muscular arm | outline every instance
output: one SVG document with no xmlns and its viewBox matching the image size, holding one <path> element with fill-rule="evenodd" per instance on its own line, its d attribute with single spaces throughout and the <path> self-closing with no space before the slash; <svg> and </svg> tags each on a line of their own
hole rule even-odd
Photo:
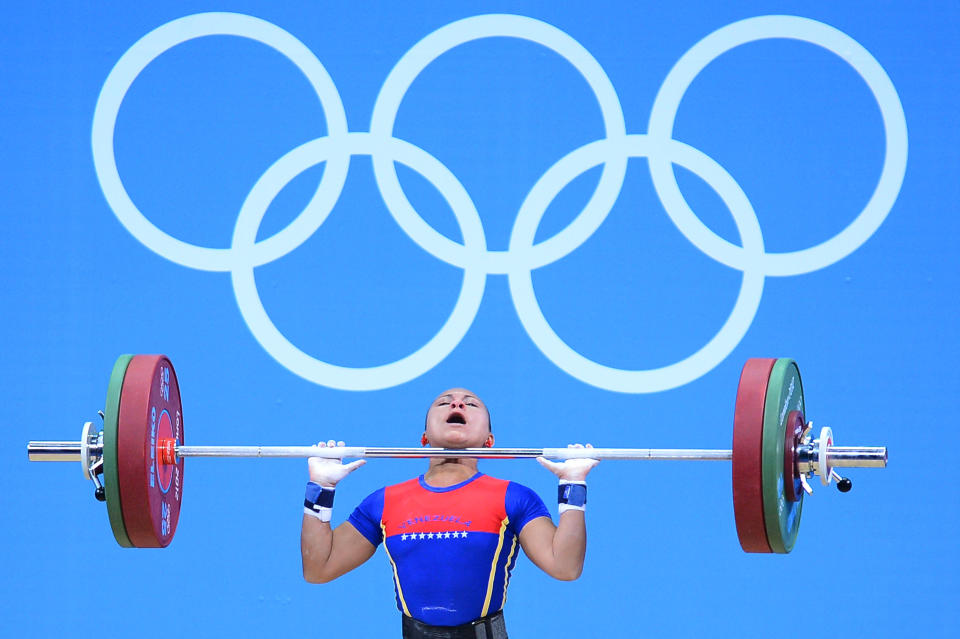
<svg viewBox="0 0 960 639">
<path fill-rule="evenodd" d="M 303 575 L 305 580 L 310 583 L 326 583 L 357 567 L 369 559 L 375 553 L 375 546 L 371 543 L 348 522 L 343 522 L 333 530 L 328 522 L 322 522 L 315 517 L 304 515 L 301 533 L 301 548 Z"/>
<path fill-rule="evenodd" d="M 576 580 L 582 573 L 586 549 L 586 532 L 584 511 L 570 510 L 561 514 L 558 527 L 547 517 L 540 517 L 532 520 L 525 525 L 519 536 L 521 545 L 525 553 L 535 565 L 554 578 L 566 581 Z"/>
<path fill-rule="evenodd" d="M 585 514 L 583 510 L 569 509 L 560 515 L 558 526 L 554 526 L 549 517 L 539 517 L 528 522 L 521 531 L 519 537 L 523 550 L 533 563 L 553 577 L 561 580 L 570 581 L 577 579 L 582 573 L 586 550 L 586 537 Z M 585 481 L 588 474 L 600 461 L 588 458 L 571 459 L 560 463 L 538 458 L 539 463 L 563 480 L 578 482 Z M 571 444 L 568 448 L 583 448 L 582 444 Z M 593 447 L 587 443 L 586 448 Z"/>
<path fill-rule="evenodd" d="M 302 521 L 301 538 L 302 567 L 304 579 L 311 583 L 326 583 L 357 567 L 369 559 L 375 551 L 375 546 L 346 520 L 333 530 L 330 523 L 313 516 L 305 514 Z M 333 487 L 348 474 L 364 464 L 366 460 L 360 460 L 347 464 L 342 464 L 342 460 L 311 457 L 308 461 L 310 480 L 322 486 Z M 334 446 L 344 446 L 344 442 L 329 441 L 317 443 L 317 447 Z"/>
</svg>

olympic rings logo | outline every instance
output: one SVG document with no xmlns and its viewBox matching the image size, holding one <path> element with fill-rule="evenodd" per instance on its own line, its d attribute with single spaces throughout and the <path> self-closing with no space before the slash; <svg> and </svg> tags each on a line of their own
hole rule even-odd
<svg viewBox="0 0 960 639">
<path fill-rule="evenodd" d="M 506 274 L 516 311 L 529 337 L 554 364 L 581 381 L 608 390 L 630 393 L 656 392 L 682 386 L 710 371 L 732 352 L 747 331 L 758 309 L 766 276 L 786 276 L 809 272 L 831 265 L 859 248 L 885 220 L 900 190 L 908 156 L 906 122 L 898 94 L 883 68 L 865 48 L 841 31 L 814 20 L 790 16 L 757 16 L 725 26 L 705 37 L 682 56 L 668 74 L 656 96 L 646 134 L 628 134 L 618 96 L 603 68 L 583 46 L 560 29 L 532 18 L 513 15 L 482 15 L 455 21 L 429 34 L 404 54 L 386 78 L 375 103 L 369 132 L 349 132 L 340 95 L 323 65 L 304 44 L 280 27 L 255 17 L 230 13 L 204 13 L 177 19 L 150 32 L 125 52 L 107 77 L 96 106 L 92 129 L 93 163 L 105 197 L 120 222 L 147 248 L 180 265 L 207 271 L 229 271 L 240 311 L 255 338 L 272 357 L 295 374 L 321 385 L 346 390 L 374 390 L 398 385 L 422 375 L 447 357 L 466 335 L 479 309 L 488 274 Z M 674 119 L 686 89 L 706 65 L 735 46 L 778 37 L 816 44 L 842 58 L 865 80 L 881 111 L 886 145 L 879 182 L 865 207 L 843 231 L 821 244 L 793 252 L 766 253 L 759 222 L 747 196 L 723 167 L 700 151 L 672 138 Z M 241 207 L 228 250 L 187 244 L 163 232 L 142 214 L 127 193 L 119 176 L 113 149 L 114 130 L 121 103 L 136 77 L 159 55 L 188 40 L 211 35 L 233 35 L 261 42 L 284 55 L 306 75 L 323 108 L 329 135 L 305 143 L 282 156 L 258 179 Z M 576 68 L 592 89 L 601 111 L 606 137 L 578 148 L 557 161 L 534 184 L 518 211 L 506 251 L 488 250 L 479 214 L 461 182 L 435 157 L 409 142 L 393 137 L 394 120 L 408 88 L 431 62 L 460 44 L 489 37 L 520 38 L 550 49 Z M 653 370 L 622 370 L 591 361 L 568 346 L 552 329 L 536 300 L 531 271 L 565 257 L 588 239 L 608 215 L 624 182 L 628 158 L 647 157 L 656 192 L 672 222 L 691 243 L 712 259 L 743 272 L 740 291 L 729 318 L 709 342 L 684 360 Z M 351 156 L 370 155 L 381 196 L 394 219 L 412 240 L 438 259 L 464 270 L 462 285 L 454 309 L 436 335 L 416 351 L 392 363 L 366 368 L 335 366 L 305 354 L 277 329 L 265 310 L 255 284 L 254 268 L 282 257 L 300 246 L 321 226 L 342 193 Z M 705 226 L 684 201 L 673 171 L 674 163 L 696 174 L 718 194 L 733 216 L 743 246 L 732 245 Z M 465 242 L 457 244 L 430 227 L 405 197 L 395 169 L 398 161 L 430 181 L 452 209 Z M 257 241 L 257 232 L 269 205 L 290 180 L 319 163 L 327 163 L 316 191 L 300 215 L 273 236 Z M 554 236 L 535 244 L 535 232 L 551 201 L 574 179 L 596 166 L 604 167 L 595 190 L 578 217 Z"/>
</svg>

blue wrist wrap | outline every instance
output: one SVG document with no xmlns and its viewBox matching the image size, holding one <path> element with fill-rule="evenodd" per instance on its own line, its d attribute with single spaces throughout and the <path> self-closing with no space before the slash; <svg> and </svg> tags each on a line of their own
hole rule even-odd
<svg viewBox="0 0 960 639">
<path fill-rule="evenodd" d="M 579 509 L 583 509 L 587 501 L 587 492 L 585 483 L 561 483 L 558 487 L 558 503 L 562 506 L 573 507 Z"/>
<path fill-rule="evenodd" d="M 324 521 L 329 521 L 334 501 L 335 488 L 323 487 L 314 482 L 307 482 L 305 493 L 304 507 L 305 513 L 316 517 Z"/>
</svg>

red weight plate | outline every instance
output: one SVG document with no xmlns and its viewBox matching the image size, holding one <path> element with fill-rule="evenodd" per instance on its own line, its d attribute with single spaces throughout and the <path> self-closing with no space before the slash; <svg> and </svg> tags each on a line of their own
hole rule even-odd
<svg viewBox="0 0 960 639">
<path fill-rule="evenodd" d="M 799 410 L 794 410 L 789 413 L 787 417 L 784 436 L 784 497 L 791 502 L 798 502 L 803 489 L 799 472 L 797 468 L 796 450 L 800 443 L 805 424 L 803 412 Z"/>
<path fill-rule="evenodd" d="M 125 528 L 133 547 L 165 547 L 171 542 L 177 526 L 182 498 L 183 476 L 183 458 L 175 464 L 162 464 L 157 446 L 160 439 L 171 439 L 183 444 L 182 410 L 177 377 L 170 362 L 164 355 L 137 355 L 132 358 L 125 373 L 121 392 L 118 431 L 118 469 L 121 506 Z"/>
<path fill-rule="evenodd" d="M 733 498 L 738 539 L 745 552 L 772 553 L 766 534 L 763 508 L 762 469 L 764 406 L 769 378 L 776 360 L 767 358 L 752 358 L 747 361 L 743 367 L 738 387 L 735 409 L 732 466 Z"/>
</svg>

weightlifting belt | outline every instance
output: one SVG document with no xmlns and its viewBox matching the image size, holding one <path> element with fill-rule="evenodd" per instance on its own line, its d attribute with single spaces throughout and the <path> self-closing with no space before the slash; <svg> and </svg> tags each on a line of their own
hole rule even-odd
<svg viewBox="0 0 960 639">
<path fill-rule="evenodd" d="M 458 626 L 435 626 L 423 623 L 409 616 L 402 615 L 402 639 L 508 639 L 502 611 L 498 612 Z"/>
</svg>

